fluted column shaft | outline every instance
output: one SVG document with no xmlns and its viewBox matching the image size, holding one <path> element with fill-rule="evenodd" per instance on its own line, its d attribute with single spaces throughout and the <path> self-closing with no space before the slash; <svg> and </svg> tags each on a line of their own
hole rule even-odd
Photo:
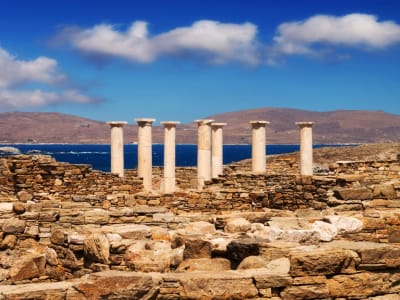
<svg viewBox="0 0 400 300">
<path fill-rule="evenodd" d="M 198 140 L 197 163 L 198 185 L 198 189 L 202 189 L 205 181 L 211 180 L 211 124 L 213 120 L 195 120 L 198 126 Z"/>
<path fill-rule="evenodd" d="M 118 174 L 119 178 L 124 176 L 124 152 L 123 145 L 124 147 L 123 138 L 123 125 L 128 123 L 124 121 L 111 121 L 106 123 L 111 126 L 111 173 Z"/>
<path fill-rule="evenodd" d="M 138 168 L 137 166 L 138 175 L 143 178 L 143 186 L 145 191 L 149 191 L 152 190 L 152 124 L 156 119 L 149 119 L 143 118 L 141 119 L 135 119 L 138 125 Z"/>
<path fill-rule="evenodd" d="M 164 172 L 163 185 L 162 189 L 164 193 L 173 193 L 176 188 L 176 177 L 175 173 L 176 161 L 176 145 L 175 141 L 176 137 L 176 125 L 181 122 L 170 121 L 166 121 L 160 123 L 164 125 Z"/>
<path fill-rule="evenodd" d="M 218 176 L 223 174 L 223 127 L 227 124 L 225 123 L 211 123 L 212 135 L 212 173 L 211 171 L 212 178 L 218 178 Z"/>
<path fill-rule="evenodd" d="M 266 171 L 266 126 L 270 122 L 264 121 L 250 121 L 252 128 L 252 173 L 265 173 Z"/>
<path fill-rule="evenodd" d="M 300 130 L 300 171 L 301 175 L 309 176 L 313 175 L 313 149 L 312 134 L 312 130 L 313 122 L 296 122 Z"/>
</svg>

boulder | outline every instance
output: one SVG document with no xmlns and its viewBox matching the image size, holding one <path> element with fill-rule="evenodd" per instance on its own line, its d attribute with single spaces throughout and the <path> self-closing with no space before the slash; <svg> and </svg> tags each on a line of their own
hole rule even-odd
<svg viewBox="0 0 400 300">
<path fill-rule="evenodd" d="M 29 253 L 23 256 L 16 260 L 10 269 L 10 278 L 12 282 L 15 282 L 28 279 L 37 278 L 46 274 L 45 267 L 46 262 L 46 258 L 44 254 Z"/>
<path fill-rule="evenodd" d="M 339 234 L 340 233 L 355 233 L 361 231 L 363 227 L 363 222 L 358 219 L 353 217 L 343 216 L 332 215 L 330 216 L 326 216 L 324 217 L 324 221 L 326 221 L 335 226 Z"/>
<path fill-rule="evenodd" d="M 320 221 L 313 222 L 312 229 L 318 232 L 319 234 L 319 239 L 322 241 L 329 241 L 333 240 L 336 236 L 338 232 L 336 226 L 332 225 L 332 224 Z"/>
<path fill-rule="evenodd" d="M 397 194 L 393 184 L 381 184 L 377 185 L 374 185 L 373 188 L 373 194 L 374 198 L 392 199 L 396 199 L 397 198 Z"/>
<path fill-rule="evenodd" d="M 259 255 L 260 251 L 259 243 L 257 240 L 251 239 L 241 239 L 239 240 L 234 240 L 227 245 L 227 257 L 232 261 L 234 266 L 236 265 L 236 266 L 240 264 L 243 259 L 249 256 L 255 256 Z"/>
<path fill-rule="evenodd" d="M 183 254 L 180 248 L 172 249 L 170 243 L 163 241 L 153 241 L 139 240 L 141 241 L 136 241 L 131 245 L 128 248 L 124 256 L 124 260 L 126 265 L 132 270 L 140 272 L 165 272 L 170 270 L 173 261 L 178 265 L 182 260 L 177 259 L 176 254 Z"/>
<path fill-rule="evenodd" d="M 0 202 L 0 214 L 6 213 L 10 213 L 13 212 L 13 203 L 11 202 Z"/>
<path fill-rule="evenodd" d="M 17 241 L 17 237 L 15 235 L 9 234 L 1 241 L 0 248 L 2 250 L 9 249 L 13 249 L 15 246 Z"/>
<path fill-rule="evenodd" d="M 185 246 L 183 255 L 184 259 L 195 258 L 211 258 L 212 252 L 212 245 L 210 241 L 208 241 L 196 236 L 191 236 L 193 237 L 185 237 L 184 240 L 184 244 Z"/>
<path fill-rule="evenodd" d="M 110 248 L 110 244 L 107 238 L 104 234 L 100 233 L 94 233 L 87 237 L 84 242 L 84 252 L 85 258 L 90 261 L 97 262 L 105 264 L 109 264 Z"/>
<path fill-rule="evenodd" d="M 250 230 L 251 228 L 251 223 L 247 220 L 243 218 L 235 218 L 237 219 L 229 220 L 225 226 L 224 231 L 228 233 L 235 233 L 246 232 Z"/>
<path fill-rule="evenodd" d="M 2 229 L 3 232 L 13 234 L 24 233 L 26 224 L 26 222 L 17 218 L 12 218 L 5 220 L 3 224 Z"/>
</svg>

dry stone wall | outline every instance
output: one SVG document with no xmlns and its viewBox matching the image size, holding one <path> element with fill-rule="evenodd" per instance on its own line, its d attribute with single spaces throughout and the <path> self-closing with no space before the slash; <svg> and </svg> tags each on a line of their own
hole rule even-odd
<svg viewBox="0 0 400 300">
<path fill-rule="evenodd" d="M 177 168 L 179 190 L 173 194 L 143 193 L 141 181 L 134 170 L 127 171 L 125 178 L 92 170 L 89 166 L 60 163 L 47 156 L 16 156 L 0 159 L 0 299 L 282 299 L 400 299 L 400 170 L 398 161 L 342 162 L 331 165 L 326 174 L 310 177 L 297 176 L 293 170 L 296 160 L 284 159 L 275 162 L 266 175 L 251 175 L 240 164 L 227 167 L 225 175 L 206 183 L 204 190 L 198 191 L 192 188 L 196 175 L 194 168 Z M 154 185 L 161 184 L 162 168 L 154 168 Z"/>
</svg>

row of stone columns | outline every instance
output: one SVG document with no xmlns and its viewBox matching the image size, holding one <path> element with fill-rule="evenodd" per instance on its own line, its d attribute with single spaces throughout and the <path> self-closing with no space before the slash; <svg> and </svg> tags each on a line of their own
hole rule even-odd
<svg viewBox="0 0 400 300">
<path fill-rule="evenodd" d="M 222 129 L 227 123 L 213 123 L 213 119 L 195 120 L 198 127 L 197 175 L 198 188 L 203 189 L 204 182 L 223 174 L 223 138 Z M 138 175 L 143 178 L 143 182 L 144 190 L 149 191 L 152 189 L 152 137 L 151 130 L 154 119 L 140 118 L 142 119 L 135 119 L 138 125 L 138 165 L 137 167 Z M 175 175 L 175 147 L 176 125 L 180 123 L 175 121 L 166 121 L 161 123 L 164 127 L 164 177 L 162 185 L 162 190 L 166 193 L 171 193 L 175 191 L 176 180 Z M 252 131 L 252 173 L 266 173 L 266 138 L 266 125 L 270 123 L 266 121 L 251 121 Z M 123 134 L 122 127 L 128 122 L 120 121 L 107 122 L 111 127 L 111 172 L 117 174 L 122 178 L 124 175 L 124 167 Z M 301 175 L 305 175 L 309 176 L 313 174 L 312 135 L 312 128 L 313 122 L 296 122 L 300 129 L 300 155 Z"/>
</svg>

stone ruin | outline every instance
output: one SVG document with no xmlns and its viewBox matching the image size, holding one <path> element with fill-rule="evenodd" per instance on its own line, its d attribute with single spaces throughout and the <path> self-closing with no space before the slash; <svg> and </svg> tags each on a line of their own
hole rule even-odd
<svg viewBox="0 0 400 300">
<path fill-rule="evenodd" d="M 144 188 L 143 172 L 140 176 L 138 170 L 124 170 L 124 176 L 92 170 L 90 166 L 61 163 L 48 156 L 32 156 L 20 155 L 1 158 L 0 166 L 0 299 L 151 299 L 160 300 L 183 299 L 367 299 L 383 300 L 400 299 L 400 163 L 399 156 L 377 160 L 359 161 L 340 161 L 324 166 L 324 172 L 311 175 L 300 175 L 302 158 L 294 154 L 264 158 L 263 163 L 268 167 L 266 172 L 255 172 L 250 162 L 241 162 L 224 166 L 222 174 L 199 183 L 198 169 L 194 168 L 176 168 L 176 187 L 174 192 L 164 192 L 162 188 L 165 177 L 164 168 L 152 168 L 151 190 Z"/>
</svg>

